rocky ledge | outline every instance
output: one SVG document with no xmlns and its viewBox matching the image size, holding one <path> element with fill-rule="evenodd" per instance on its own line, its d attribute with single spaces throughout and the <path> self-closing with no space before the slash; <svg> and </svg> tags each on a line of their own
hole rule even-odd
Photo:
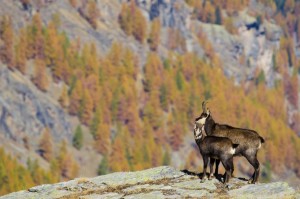
<svg viewBox="0 0 300 199">
<path fill-rule="evenodd" d="M 110 198 L 194 198 L 255 198 L 300 198 L 300 192 L 293 189 L 286 182 L 264 183 L 259 183 L 254 185 L 250 185 L 244 180 L 236 178 L 232 178 L 226 187 L 221 182 L 216 179 L 210 180 L 200 183 L 198 175 L 187 171 L 178 171 L 171 167 L 165 166 L 134 172 L 122 172 L 114 173 L 93 178 L 80 178 L 65 182 L 37 186 L 26 190 L 13 193 L 0 197 L 0 199 L 35 198 L 39 199 L 50 198 L 58 198 L 62 199 L 75 198 L 87 199 Z"/>
</svg>

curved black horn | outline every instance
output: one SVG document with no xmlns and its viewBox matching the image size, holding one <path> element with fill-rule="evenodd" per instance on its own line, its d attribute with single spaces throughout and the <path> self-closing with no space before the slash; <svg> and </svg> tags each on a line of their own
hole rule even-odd
<svg viewBox="0 0 300 199">
<path fill-rule="evenodd" d="M 207 113 L 205 112 L 207 111 L 206 106 L 207 102 L 205 101 L 203 101 L 202 104 L 202 108 L 203 112 Z"/>
</svg>

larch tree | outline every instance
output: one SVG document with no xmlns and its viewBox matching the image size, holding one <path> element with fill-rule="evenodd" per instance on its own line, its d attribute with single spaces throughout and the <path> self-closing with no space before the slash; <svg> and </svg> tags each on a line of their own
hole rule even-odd
<svg viewBox="0 0 300 199">
<path fill-rule="evenodd" d="M 137 41 L 138 40 L 141 43 L 143 43 L 146 37 L 147 29 L 147 23 L 140 9 L 136 6 L 135 5 L 134 14 L 133 12 L 134 17 L 133 28 L 133 35 Z M 134 1 L 133 1 L 131 2 L 136 2 Z M 134 3 L 133 3 L 131 4 L 136 4 Z"/>
<path fill-rule="evenodd" d="M 37 87 L 41 90 L 45 92 L 46 92 L 49 85 L 49 81 L 46 68 L 46 65 L 43 59 L 36 59 L 35 62 L 34 73 L 32 79 L 32 80 Z"/>
<path fill-rule="evenodd" d="M 11 20 L 9 17 L 5 16 L 2 20 L 1 22 L 0 37 L 3 41 L 3 45 L 1 46 L 0 47 L 0 58 L 4 63 L 8 65 L 8 67 L 12 69 L 14 66 L 14 33 Z"/>
<path fill-rule="evenodd" d="M 137 7 L 135 2 L 136 1 L 132 0 L 128 3 L 124 3 L 123 2 L 121 11 L 119 15 L 119 22 L 122 29 L 127 35 L 133 35 L 135 39 L 142 43 L 144 42 L 146 36 L 147 28 L 147 24 L 145 19 L 142 13 L 138 7 Z"/>
<path fill-rule="evenodd" d="M 160 146 L 155 146 L 157 147 L 153 148 L 152 153 L 152 166 L 156 167 L 162 165 L 163 156 L 162 151 L 162 147 Z"/>
<path fill-rule="evenodd" d="M 123 3 L 122 6 L 121 11 L 119 15 L 119 23 L 121 28 L 127 35 L 131 35 L 133 31 L 133 16 L 130 10 L 130 7 L 126 4 L 128 3 Z"/>
<path fill-rule="evenodd" d="M 23 74 L 25 74 L 26 70 L 26 52 L 27 44 L 26 33 L 25 29 L 21 29 L 19 35 L 19 40 L 16 46 L 15 47 L 15 60 L 16 68 Z"/>
<path fill-rule="evenodd" d="M 77 80 L 75 84 L 75 86 L 70 96 L 70 100 L 69 113 L 73 115 L 78 115 L 79 113 L 80 106 L 83 93 L 83 88 L 81 80 Z"/>
<path fill-rule="evenodd" d="M 93 113 L 93 101 L 91 97 L 91 95 L 88 89 L 84 89 L 83 92 L 82 100 L 81 100 L 79 112 L 80 118 L 84 124 L 89 125 L 92 119 Z"/>
<path fill-rule="evenodd" d="M 52 21 L 50 21 L 47 27 L 45 35 L 45 56 L 47 65 L 51 67 L 52 66 L 54 65 L 59 55 L 63 53 L 60 48 L 60 43 L 59 38 L 55 25 Z"/>
<path fill-rule="evenodd" d="M 91 121 L 91 123 L 89 127 L 90 131 L 90 132 L 94 138 L 95 140 L 95 136 L 96 137 L 100 122 L 104 121 L 103 120 L 102 117 L 103 111 L 101 106 L 99 105 L 97 105 L 95 112 Z"/>
<path fill-rule="evenodd" d="M 57 155 L 57 160 L 59 171 L 60 169 L 60 174 L 63 178 L 64 179 L 71 179 L 77 176 L 79 167 L 78 166 L 77 162 L 74 159 L 70 153 L 67 149 L 67 144 L 65 140 L 64 139 L 61 143 L 58 156 Z"/>
<path fill-rule="evenodd" d="M 45 160 L 50 161 L 52 159 L 53 153 L 53 143 L 51 134 L 49 128 L 45 128 L 43 131 L 42 136 L 39 143 L 39 148 L 41 155 Z"/>
<path fill-rule="evenodd" d="M 158 18 L 156 18 L 152 21 L 151 26 L 151 33 L 150 31 L 148 42 L 151 50 L 156 51 L 158 46 L 160 42 L 160 34 L 161 28 L 160 19 Z"/>
<path fill-rule="evenodd" d="M 161 85 L 162 79 L 160 78 L 163 73 L 163 65 L 159 57 L 156 53 L 149 53 L 146 64 L 144 70 L 146 82 L 145 80 L 145 88 L 143 88 L 147 91 L 157 90 L 159 89 Z"/>
<path fill-rule="evenodd" d="M 101 101 L 101 90 L 99 84 L 99 77 L 95 74 L 91 74 L 86 78 L 85 82 L 85 85 L 87 89 L 88 89 L 92 99 L 93 103 L 93 110 L 97 110 L 96 109 L 98 105 Z"/>
<path fill-rule="evenodd" d="M 42 26 L 43 28 L 41 17 L 39 13 L 36 13 L 33 17 L 32 21 L 32 25 L 30 35 L 31 33 L 31 39 L 32 51 L 33 57 L 41 59 L 44 59 L 44 38 L 42 30 Z"/>
<path fill-rule="evenodd" d="M 97 20 L 100 15 L 100 12 L 97 6 L 97 4 L 95 0 L 91 0 L 88 2 L 87 9 L 87 19 L 91 25 L 94 29 L 97 29 Z"/>
<path fill-rule="evenodd" d="M 99 123 L 97 129 L 97 131 L 95 137 L 95 144 L 94 146 L 97 151 L 98 152 L 102 154 L 109 154 L 109 152 L 111 147 L 110 130 L 110 126 L 104 123 Z"/>
<path fill-rule="evenodd" d="M 77 8 L 77 4 L 78 6 L 77 1 L 78 0 L 69 0 L 69 3 L 73 6 L 71 7 Z"/>
<path fill-rule="evenodd" d="M 112 146 L 112 152 L 110 156 L 109 157 L 109 167 L 112 172 L 121 171 L 127 171 L 129 170 L 129 166 L 128 162 L 126 158 L 125 148 L 121 137 L 119 136 L 117 136 L 114 141 L 114 142 Z"/>
<path fill-rule="evenodd" d="M 59 99 L 59 101 L 61 105 L 63 108 L 67 108 L 70 104 L 70 100 L 68 94 L 68 89 L 66 85 L 64 85 L 62 91 L 61 95 Z"/>
<path fill-rule="evenodd" d="M 183 141 L 183 136 L 182 132 L 183 130 L 182 125 L 177 121 L 173 121 L 177 118 L 174 118 L 170 116 L 168 120 L 168 133 L 169 137 L 168 139 L 171 146 L 173 150 L 178 150 L 180 147 Z"/>
</svg>

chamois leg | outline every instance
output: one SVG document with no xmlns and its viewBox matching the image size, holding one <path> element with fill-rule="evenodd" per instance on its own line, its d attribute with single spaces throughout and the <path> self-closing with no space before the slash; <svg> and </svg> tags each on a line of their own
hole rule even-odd
<svg viewBox="0 0 300 199">
<path fill-rule="evenodd" d="M 224 176 L 225 174 L 224 180 L 224 184 L 228 183 L 229 180 L 231 176 L 233 164 L 232 162 L 232 158 L 226 160 L 223 162 L 222 160 L 223 165 L 225 169 L 226 170 Z"/>
<path fill-rule="evenodd" d="M 203 170 L 203 174 L 201 182 L 204 182 L 207 177 L 206 175 L 206 171 L 209 158 L 207 158 L 209 157 L 205 155 L 201 155 L 203 156 L 203 161 L 204 165 Z"/>
<path fill-rule="evenodd" d="M 256 152 L 254 156 L 253 154 L 251 155 L 247 155 L 245 156 L 248 161 L 254 168 L 254 172 L 252 176 L 249 180 L 248 183 L 256 184 L 255 183 L 257 182 L 260 172 L 260 164 L 258 160 L 257 161 L 257 156 Z"/>
<path fill-rule="evenodd" d="M 215 174 L 214 174 L 216 178 L 218 175 L 218 169 L 220 162 L 220 160 L 218 159 L 216 159 L 216 165 L 215 170 Z"/>
<path fill-rule="evenodd" d="M 213 166 L 215 162 L 216 159 L 212 158 L 210 158 L 210 173 L 208 179 L 211 180 L 213 176 Z"/>
</svg>

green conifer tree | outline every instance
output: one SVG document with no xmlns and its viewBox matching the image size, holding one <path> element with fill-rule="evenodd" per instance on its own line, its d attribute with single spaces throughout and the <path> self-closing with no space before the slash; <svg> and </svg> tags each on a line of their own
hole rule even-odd
<svg viewBox="0 0 300 199">
<path fill-rule="evenodd" d="M 75 133 L 73 139 L 73 145 L 76 149 L 80 150 L 82 148 L 83 142 L 83 136 L 82 129 L 80 125 L 78 125 L 75 131 Z"/>
<path fill-rule="evenodd" d="M 98 168 L 98 175 L 104 175 L 108 173 L 109 172 L 108 159 L 106 155 L 105 155 L 101 161 L 101 162 Z"/>
</svg>

